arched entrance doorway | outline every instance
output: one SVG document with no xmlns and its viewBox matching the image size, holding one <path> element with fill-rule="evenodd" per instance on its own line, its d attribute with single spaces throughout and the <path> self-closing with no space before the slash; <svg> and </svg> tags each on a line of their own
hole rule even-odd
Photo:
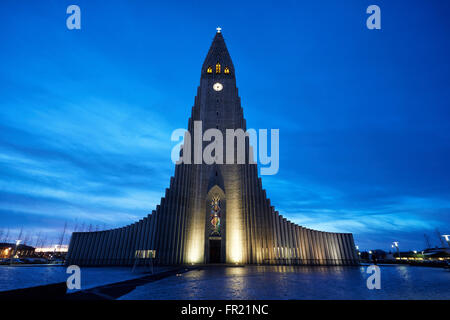
<svg viewBox="0 0 450 320">
<path fill-rule="evenodd" d="M 225 223 L 226 201 L 224 191 L 218 185 L 214 185 L 209 191 L 206 200 L 206 221 L 205 250 L 207 263 L 223 263 L 225 260 L 225 230 L 226 226 Z"/>
</svg>

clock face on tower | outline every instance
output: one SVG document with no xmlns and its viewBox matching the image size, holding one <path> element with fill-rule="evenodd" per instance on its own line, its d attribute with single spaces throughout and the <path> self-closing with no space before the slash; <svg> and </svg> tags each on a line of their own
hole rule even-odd
<svg viewBox="0 0 450 320">
<path fill-rule="evenodd" d="M 223 89 L 223 85 L 220 83 L 218 82 L 213 85 L 213 89 L 216 91 L 221 91 Z"/>
</svg>

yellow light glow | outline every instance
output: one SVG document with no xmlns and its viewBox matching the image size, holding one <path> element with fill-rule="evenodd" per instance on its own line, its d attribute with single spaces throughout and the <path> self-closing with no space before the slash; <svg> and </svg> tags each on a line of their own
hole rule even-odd
<svg viewBox="0 0 450 320">
<path fill-rule="evenodd" d="M 227 67 L 225 67 L 224 72 L 225 74 L 229 74 L 230 72 L 229 68 Z"/>
<path fill-rule="evenodd" d="M 226 241 L 227 263 L 240 263 L 244 262 L 243 259 L 243 225 L 241 211 L 241 205 L 238 199 L 227 199 L 227 220 L 226 237 Z"/>
<path fill-rule="evenodd" d="M 204 221 L 201 212 L 197 212 L 194 216 L 191 223 L 190 230 L 188 237 L 187 246 L 187 263 L 194 264 L 203 263 L 204 251 Z"/>
<path fill-rule="evenodd" d="M 212 73 L 212 68 L 210 65 L 207 69 L 207 73 Z"/>
<path fill-rule="evenodd" d="M 217 63 L 216 66 L 216 73 L 220 73 L 221 71 L 221 67 L 220 63 Z"/>
</svg>

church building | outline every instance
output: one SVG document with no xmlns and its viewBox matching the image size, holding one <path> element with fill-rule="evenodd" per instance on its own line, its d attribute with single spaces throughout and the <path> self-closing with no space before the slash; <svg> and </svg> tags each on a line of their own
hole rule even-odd
<svg viewBox="0 0 450 320">
<path fill-rule="evenodd" d="M 162 265 L 229 263 L 234 264 L 311 265 L 356 265 L 359 261 L 352 234 L 324 232 L 310 229 L 291 222 L 277 212 L 262 186 L 261 179 L 258 175 L 257 165 L 250 161 L 252 150 L 247 138 L 245 144 L 245 163 L 224 164 L 188 163 L 176 163 L 174 176 L 170 180 L 170 185 L 160 203 L 148 216 L 130 225 L 110 230 L 91 232 L 73 232 L 66 261 L 70 265 L 74 264 L 84 266 L 133 265 L 137 259 L 150 259 L 155 263 Z M 191 115 L 188 121 L 188 132 L 194 137 L 194 122 L 201 121 L 203 132 L 213 128 L 225 133 L 226 129 L 247 129 L 236 84 L 235 69 L 219 27 L 201 70 L 200 82 Z M 179 156 L 195 155 L 194 144 L 185 144 Z"/>
</svg>

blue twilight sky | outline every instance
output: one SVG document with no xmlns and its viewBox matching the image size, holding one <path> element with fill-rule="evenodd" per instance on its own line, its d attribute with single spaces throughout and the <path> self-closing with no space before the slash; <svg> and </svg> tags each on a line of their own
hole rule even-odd
<svg viewBox="0 0 450 320">
<path fill-rule="evenodd" d="M 79 228 L 109 228 L 131 223 L 151 212 L 159 202 L 175 169 L 170 159 L 172 130 L 186 127 L 200 77 L 200 69 L 217 27 L 221 26 L 236 69 L 238 85 L 248 128 L 280 128 L 280 169 L 277 175 L 263 178 L 263 185 L 276 208 L 289 219 L 304 226 L 326 231 L 354 233 L 356 242 L 363 249 L 389 249 L 392 241 L 398 240 L 402 249 L 423 249 L 425 232 L 437 245 L 436 227 L 443 233 L 450 233 L 450 43 L 450 1 L 357 0 L 353 1 L 155 1 L 134 0 L 108 1 L 54 0 L 30 1 L 2 0 L 0 6 L 0 232 L 8 232 L 12 240 L 22 227 L 25 235 L 45 233 L 49 244 L 57 238 L 66 221 L 71 231 L 77 223 Z M 381 6 L 382 30 L 367 30 L 365 9 L 372 4 Z M 81 7 L 81 30 L 66 29 L 66 7 L 75 3 Z"/>
</svg>

